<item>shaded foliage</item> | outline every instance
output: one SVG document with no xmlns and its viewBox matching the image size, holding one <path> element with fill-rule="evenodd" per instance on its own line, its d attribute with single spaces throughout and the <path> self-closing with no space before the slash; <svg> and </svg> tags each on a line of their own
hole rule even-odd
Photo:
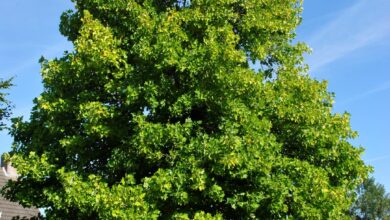
<svg viewBox="0 0 390 220">
<path fill-rule="evenodd" d="M 4 120 L 10 117 L 11 113 L 12 106 L 7 98 L 6 99 L 7 93 L 3 90 L 9 89 L 12 85 L 11 80 L 12 82 L 12 79 L 6 80 L 4 80 L 0 78 L 0 130 L 4 129 L 5 128 L 5 124 Z"/>
<path fill-rule="evenodd" d="M 362 220 L 374 220 L 379 219 L 383 220 L 390 219 L 390 196 L 388 192 L 387 194 L 383 185 L 375 182 L 375 179 L 372 177 L 363 182 L 357 189 L 357 199 L 354 203 L 351 209 L 351 215 L 353 219 Z"/>
</svg>

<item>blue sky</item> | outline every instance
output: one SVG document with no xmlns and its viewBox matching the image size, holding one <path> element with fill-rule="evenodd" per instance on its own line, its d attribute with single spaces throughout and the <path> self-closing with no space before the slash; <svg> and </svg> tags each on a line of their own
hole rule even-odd
<svg viewBox="0 0 390 220">
<path fill-rule="evenodd" d="M 359 132 L 359 137 L 353 141 L 355 146 L 362 146 L 366 149 L 363 159 L 375 169 L 374 177 L 390 191 L 390 72 L 389 68 L 390 60 L 390 0 L 343 0 L 311 1 L 307 0 L 304 4 L 303 22 L 298 31 L 298 40 L 306 42 L 313 50 L 312 54 L 307 56 L 306 61 L 310 66 L 310 75 L 318 79 L 326 79 L 329 83 L 329 90 L 336 93 L 334 112 L 349 112 L 352 116 L 351 120 L 352 128 Z"/>
<path fill-rule="evenodd" d="M 310 75 L 318 79 L 326 79 L 329 83 L 329 90 L 336 93 L 335 112 L 342 112 L 346 111 L 352 114 L 351 124 L 353 129 L 358 131 L 361 136 L 352 142 L 357 146 L 364 146 L 366 151 L 363 157 L 366 162 L 375 168 L 374 177 L 390 191 L 390 73 L 389 69 L 390 59 L 390 0 L 329 0 L 325 1 L 305 0 L 304 7 L 303 22 L 298 31 L 298 40 L 306 42 L 313 50 L 312 54 L 306 57 L 307 63 L 311 66 Z M 72 46 L 58 31 L 59 17 L 61 12 L 72 7 L 71 1 L 27 0 L 1 0 L 0 5 L 0 79 L 15 76 L 14 82 L 16 86 L 10 90 L 10 98 L 16 106 L 14 116 L 24 115 L 28 119 L 33 100 L 42 90 L 38 60 L 42 54 L 48 58 L 61 56 L 64 50 L 71 50 Z M 9 151 L 12 139 L 3 131 L 0 135 L 0 152 Z"/>
</svg>

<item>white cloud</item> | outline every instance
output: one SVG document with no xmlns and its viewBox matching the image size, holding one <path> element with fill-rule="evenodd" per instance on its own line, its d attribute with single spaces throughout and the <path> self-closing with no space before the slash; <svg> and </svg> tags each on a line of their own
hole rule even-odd
<svg viewBox="0 0 390 220">
<path fill-rule="evenodd" d="M 390 159 L 390 154 L 388 155 L 386 155 L 382 156 L 369 159 L 365 160 L 366 163 L 378 162 L 379 161 Z"/>
<path fill-rule="evenodd" d="M 388 13 L 390 5 L 388 0 L 360 0 L 350 7 L 341 12 L 332 20 L 313 34 L 306 42 L 313 48 L 313 54 L 307 57 L 307 61 L 311 67 L 311 72 L 317 72 L 320 68 L 357 50 L 382 41 L 387 37 L 390 37 L 390 13 Z"/>
<path fill-rule="evenodd" d="M 352 103 L 361 99 L 368 97 L 377 93 L 383 92 L 390 89 L 390 81 L 387 81 L 369 90 L 357 95 L 350 98 L 346 100 L 340 102 L 338 103 L 344 105 L 347 104 Z"/>
<path fill-rule="evenodd" d="M 34 66 L 38 67 L 38 61 L 41 55 L 42 55 L 46 58 L 52 59 L 53 58 L 59 56 L 61 56 L 65 50 L 66 50 L 70 51 L 72 47 L 71 43 L 66 41 L 60 43 L 48 46 L 38 45 L 35 46 L 38 47 L 42 48 L 41 52 L 37 53 L 37 55 L 30 59 L 27 59 L 20 62 L 19 65 L 7 70 L 1 70 L 2 78 L 8 78 L 14 76 L 18 76 L 27 72 L 25 71 Z M 34 47 L 31 44 L 30 47 Z"/>
</svg>

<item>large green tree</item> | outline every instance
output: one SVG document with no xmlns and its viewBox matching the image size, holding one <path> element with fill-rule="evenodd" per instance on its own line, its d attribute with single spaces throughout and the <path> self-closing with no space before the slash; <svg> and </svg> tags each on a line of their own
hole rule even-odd
<svg viewBox="0 0 390 220">
<path fill-rule="evenodd" d="M 76 10 L 63 13 L 59 30 L 74 44 L 74 50 L 57 59 L 41 60 L 44 91 L 36 100 L 29 122 L 15 118 L 12 133 L 16 142 L 10 156 L 21 175 L 17 182 L 10 182 L 4 192 L 7 197 L 23 204 L 47 208 L 47 218 L 56 219 L 337 219 L 346 218 L 352 200 L 351 193 L 367 174 L 368 169 L 360 158 L 363 149 L 353 147 L 348 141 L 357 135 L 350 127 L 348 114 L 332 114 L 333 94 L 328 92 L 326 83 L 312 79 L 307 74 L 302 55 L 308 48 L 302 43 L 294 44 L 295 29 L 301 20 L 301 2 L 296 0 L 74 0 Z"/>
</svg>

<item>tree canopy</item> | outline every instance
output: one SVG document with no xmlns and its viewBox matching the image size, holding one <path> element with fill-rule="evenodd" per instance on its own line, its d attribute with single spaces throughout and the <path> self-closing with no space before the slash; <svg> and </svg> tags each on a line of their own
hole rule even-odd
<svg viewBox="0 0 390 220">
<path fill-rule="evenodd" d="M 375 182 L 375 179 L 372 177 L 363 182 L 357 189 L 357 199 L 352 206 L 351 211 L 353 219 L 360 220 L 374 220 L 378 219 L 383 220 L 390 219 L 390 196 L 388 192 L 387 194 L 383 185 Z"/>
<path fill-rule="evenodd" d="M 5 126 L 4 119 L 6 119 L 10 116 L 11 112 L 11 106 L 10 102 L 6 99 L 7 93 L 3 91 L 5 90 L 12 86 L 12 82 L 11 84 L 12 79 L 4 80 L 0 78 L 0 130 L 4 129 Z"/>
<path fill-rule="evenodd" d="M 333 94 L 327 91 L 327 82 L 314 80 L 308 74 L 302 55 L 309 50 L 303 43 L 293 43 L 296 28 L 301 21 L 302 1 L 292 0 L 74 0 L 76 10 L 65 12 L 61 17 L 60 32 L 74 44 L 74 49 L 60 58 L 49 60 L 41 59 L 44 92 L 35 99 L 29 122 L 16 117 L 11 133 L 16 141 L 10 154 L 12 162 L 20 174 L 18 181 L 10 182 L 3 192 L 6 197 L 27 206 L 46 207 L 48 219 L 321 219 L 346 219 L 353 199 L 351 193 L 367 174 L 368 168 L 359 157 L 364 149 L 353 147 L 349 141 L 357 135 L 350 127 L 348 114 L 332 113 Z"/>
</svg>

